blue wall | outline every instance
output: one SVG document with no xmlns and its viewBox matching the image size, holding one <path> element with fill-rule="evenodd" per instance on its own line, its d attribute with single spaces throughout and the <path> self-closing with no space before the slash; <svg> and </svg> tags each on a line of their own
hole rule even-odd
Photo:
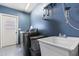
<svg viewBox="0 0 79 59">
<path fill-rule="evenodd" d="M 13 9 L 6 7 L 0 5 L 0 13 L 4 13 L 14 15 L 19 16 L 19 29 L 20 27 L 22 31 L 27 31 L 29 29 L 30 21 L 30 15 L 27 13 L 23 12 Z"/>
<path fill-rule="evenodd" d="M 66 21 L 64 15 L 64 9 L 65 5 L 64 7 L 63 3 L 59 3 L 53 8 L 55 9 L 51 9 L 54 11 L 50 14 L 53 14 L 47 19 L 49 20 L 43 20 L 42 16 L 43 14 L 43 7 L 44 6 L 40 5 L 35 9 L 33 11 L 31 14 L 31 22 L 32 24 L 31 25 L 36 28 L 38 28 L 40 33 L 44 35 L 51 36 L 57 36 L 60 34 L 58 33 L 66 34 L 68 36 L 79 36 L 79 31 L 72 28 L 68 25 L 67 26 Z M 66 5 L 71 7 L 70 16 L 71 16 L 72 24 L 78 28 L 79 28 L 79 4 L 66 4 Z"/>
</svg>

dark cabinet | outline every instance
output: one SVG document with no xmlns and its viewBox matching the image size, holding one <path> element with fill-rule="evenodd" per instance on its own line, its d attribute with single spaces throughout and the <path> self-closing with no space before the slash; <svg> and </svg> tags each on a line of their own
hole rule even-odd
<svg viewBox="0 0 79 59">
<path fill-rule="evenodd" d="M 39 43 L 37 39 L 45 37 L 45 36 L 41 35 L 37 35 L 33 36 L 32 34 L 32 36 L 28 34 L 30 33 L 24 33 L 23 36 L 23 41 L 24 53 L 25 56 L 41 56 L 41 53 Z"/>
</svg>

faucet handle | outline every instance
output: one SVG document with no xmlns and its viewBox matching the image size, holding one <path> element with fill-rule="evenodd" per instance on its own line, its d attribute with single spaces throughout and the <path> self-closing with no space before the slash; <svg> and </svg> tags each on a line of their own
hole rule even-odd
<svg viewBox="0 0 79 59">
<path fill-rule="evenodd" d="M 66 37 L 66 34 L 64 34 L 63 37 Z"/>
</svg>

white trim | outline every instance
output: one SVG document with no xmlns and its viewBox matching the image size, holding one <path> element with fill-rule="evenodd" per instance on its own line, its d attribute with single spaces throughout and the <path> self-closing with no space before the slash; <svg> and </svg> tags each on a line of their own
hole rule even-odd
<svg viewBox="0 0 79 59">
<path fill-rule="evenodd" d="M 17 42 L 18 40 L 18 36 L 19 24 L 19 17 L 17 15 Z M 18 44 L 18 42 L 15 43 Z"/>
<path fill-rule="evenodd" d="M 12 17 L 18 17 L 18 16 L 10 14 L 0 13 L 2 15 L 6 15 Z"/>
<path fill-rule="evenodd" d="M 2 33 L 2 28 L 0 28 L 0 48 L 2 48 L 2 39 L 1 41 L 2 37 L 2 35 L 1 31 Z M 1 25 L 2 21 L 1 23 L 2 17 L 0 13 L 0 27 L 2 27 Z"/>
</svg>

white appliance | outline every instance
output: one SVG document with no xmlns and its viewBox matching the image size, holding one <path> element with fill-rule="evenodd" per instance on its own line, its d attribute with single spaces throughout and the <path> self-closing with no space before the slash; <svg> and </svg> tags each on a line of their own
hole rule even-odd
<svg viewBox="0 0 79 59">
<path fill-rule="evenodd" d="M 7 46 L 11 45 L 16 44 L 18 37 L 18 16 L 11 15 L 7 14 L 4 14 L 0 13 L 0 46 L 1 48 Z"/>
</svg>

